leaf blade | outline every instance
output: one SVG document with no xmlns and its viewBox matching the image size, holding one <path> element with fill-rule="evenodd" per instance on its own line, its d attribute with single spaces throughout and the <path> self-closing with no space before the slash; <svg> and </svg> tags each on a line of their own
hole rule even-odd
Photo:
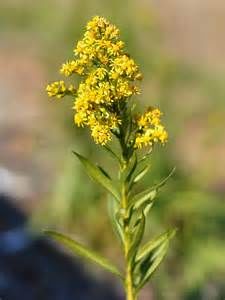
<svg viewBox="0 0 225 300">
<path fill-rule="evenodd" d="M 139 282 L 137 285 L 137 290 L 140 290 L 147 282 L 161 263 L 163 260 L 167 252 L 169 245 L 170 240 L 173 238 L 176 232 L 176 229 L 171 230 L 168 230 L 163 234 L 145 244 L 139 251 L 136 256 L 136 260 L 135 262 L 138 269 L 138 273 L 142 273 L 140 275 Z"/>
<path fill-rule="evenodd" d="M 88 175 L 95 181 L 100 184 L 108 191 L 118 200 L 120 199 L 119 194 L 117 190 L 113 185 L 112 180 L 106 175 L 107 173 L 100 167 L 94 164 L 85 157 L 78 153 L 74 151 L 73 152 L 82 164 L 84 167 Z"/>
<path fill-rule="evenodd" d="M 142 240 L 144 233 L 146 220 L 145 219 L 145 215 L 143 211 L 141 215 L 141 216 L 137 221 L 135 225 L 135 227 L 137 227 L 136 231 L 133 237 L 132 238 L 133 241 L 128 253 L 128 260 L 130 261 L 134 261 L 138 250 L 138 246 L 139 246 Z"/>
<path fill-rule="evenodd" d="M 151 251 L 155 248 L 157 247 L 167 239 L 169 240 L 172 239 L 176 232 L 176 229 L 168 230 L 166 232 L 151 240 L 142 246 L 142 247 L 139 251 L 138 256 L 137 254 L 137 259 L 138 261 L 148 254 Z"/>
<path fill-rule="evenodd" d="M 105 258 L 100 255 L 97 253 L 87 248 L 83 245 L 76 241 L 61 233 L 55 231 L 49 230 L 45 230 L 44 233 L 55 240 L 59 242 L 65 246 L 77 255 L 87 259 L 88 260 L 95 263 L 103 268 L 108 271 L 120 277 L 120 278 L 124 278 L 123 277 L 119 270 Z"/>
<path fill-rule="evenodd" d="M 141 171 L 137 174 L 133 180 L 133 183 L 136 183 L 142 179 L 146 174 L 149 170 L 150 168 L 150 164 L 147 165 L 141 169 Z"/>
<path fill-rule="evenodd" d="M 168 242 L 161 246 L 161 248 L 159 254 L 153 262 L 137 287 L 137 290 L 140 290 L 147 282 L 159 266 L 163 260 L 167 252 L 168 246 Z"/>
<path fill-rule="evenodd" d="M 124 234 L 122 230 L 122 228 L 117 217 L 119 209 L 119 207 L 117 207 L 118 203 L 113 199 L 109 195 L 108 200 L 108 212 L 111 222 L 114 232 L 115 232 L 123 246 L 124 242 Z"/>
<path fill-rule="evenodd" d="M 119 162 L 120 165 L 121 163 L 121 161 L 119 156 L 108 146 L 105 145 L 103 146 L 106 151 L 115 159 Z"/>
<path fill-rule="evenodd" d="M 140 192 L 132 197 L 129 203 L 129 207 L 130 209 L 133 205 L 135 209 L 137 209 L 141 206 L 145 204 L 145 201 L 147 205 L 148 204 L 154 200 L 156 196 L 158 191 L 161 187 L 165 185 L 165 184 L 173 174 L 175 172 L 175 168 L 173 168 L 169 175 L 160 182 L 157 184 L 141 192 Z"/>
</svg>

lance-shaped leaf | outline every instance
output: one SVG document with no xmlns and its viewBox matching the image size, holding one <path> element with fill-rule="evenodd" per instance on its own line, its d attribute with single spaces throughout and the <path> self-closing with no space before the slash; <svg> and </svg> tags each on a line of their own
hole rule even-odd
<svg viewBox="0 0 225 300">
<path fill-rule="evenodd" d="M 134 153 L 132 159 L 131 164 L 130 162 L 130 166 L 127 171 L 127 176 L 126 181 L 128 182 L 130 181 L 133 174 L 137 166 L 137 157 L 136 153 Z"/>
<path fill-rule="evenodd" d="M 167 240 L 169 240 L 175 235 L 176 231 L 176 229 L 169 230 L 155 238 L 151 240 L 144 245 L 142 247 L 139 251 L 136 257 L 136 262 L 140 261 L 141 259 L 147 255 L 153 250 L 160 246 L 162 244 Z"/>
<path fill-rule="evenodd" d="M 165 178 L 160 182 L 152 187 L 154 188 L 152 189 L 156 189 L 157 190 L 165 185 L 166 183 L 174 173 L 176 169 L 176 167 L 174 167 L 171 171 L 166 178 Z"/>
<path fill-rule="evenodd" d="M 104 170 L 98 166 L 94 164 L 86 158 L 78 153 L 74 151 L 73 152 L 77 157 L 80 161 L 84 167 L 88 175 L 94 180 L 99 183 L 106 189 L 118 200 L 119 200 L 119 194 L 112 181 L 108 175 L 106 175 L 106 171 L 102 171 Z"/>
<path fill-rule="evenodd" d="M 115 159 L 119 162 L 120 165 L 121 163 L 121 161 L 118 155 L 109 147 L 105 145 L 106 146 L 103 146 L 106 151 Z"/>
<path fill-rule="evenodd" d="M 102 173 L 104 175 L 109 179 L 111 180 L 111 177 L 109 175 L 101 166 L 97 165 L 96 165 Z"/>
<path fill-rule="evenodd" d="M 150 148 L 148 152 L 143 156 L 141 158 L 138 162 L 138 164 L 143 164 L 147 162 L 148 162 L 148 161 L 150 158 L 152 152 L 152 148 Z"/>
<path fill-rule="evenodd" d="M 137 156 L 135 152 L 130 159 L 128 164 L 127 165 L 126 169 L 124 170 L 123 171 L 121 179 L 121 182 L 127 181 L 125 182 L 129 183 L 134 172 L 137 166 Z"/>
<path fill-rule="evenodd" d="M 90 261 L 95 263 L 110 272 L 122 278 L 123 278 L 122 274 L 120 272 L 117 268 L 116 266 L 115 266 L 105 258 L 76 241 L 70 238 L 65 235 L 55 231 L 47 230 L 46 229 L 45 234 L 46 234 L 63 245 L 69 249 L 75 254 L 80 256 Z"/>
<path fill-rule="evenodd" d="M 124 236 L 122 228 L 117 216 L 118 216 L 119 210 L 118 204 L 113 197 L 109 195 L 108 200 L 108 211 L 109 215 L 112 225 L 114 231 L 118 237 L 121 243 L 123 244 L 124 242 Z"/>
<path fill-rule="evenodd" d="M 137 174 L 133 180 L 133 183 L 137 183 L 139 181 L 146 175 L 150 168 L 150 164 L 147 165 L 141 169 L 141 171 Z"/>
<path fill-rule="evenodd" d="M 173 168 L 173 169 L 166 178 L 165 178 L 160 182 L 152 187 L 149 188 L 133 196 L 129 203 L 129 208 L 133 206 L 135 210 L 136 209 L 137 209 L 145 203 L 148 204 L 154 200 L 157 194 L 157 192 L 161 187 L 165 185 L 165 184 L 168 180 L 173 174 L 175 170 L 175 168 Z"/>
<path fill-rule="evenodd" d="M 142 240 L 144 234 L 145 226 L 145 215 L 143 211 L 141 214 L 141 215 L 136 222 L 133 229 L 132 239 L 132 243 L 129 250 L 128 255 L 128 260 L 132 261 L 134 260 L 138 250 L 138 248 Z"/>
<path fill-rule="evenodd" d="M 136 256 L 135 265 L 136 263 L 135 272 L 135 276 L 138 282 L 136 283 L 137 289 L 138 290 L 140 290 L 145 284 L 149 279 L 160 264 L 165 256 L 167 252 L 169 244 L 170 239 L 175 235 L 176 230 L 170 230 L 155 239 L 152 240 L 143 246 L 138 252 Z"/>
<path fill-rule="evenodd" d="M 133 197 L 129 206 L 133 206 L 133 207 L 135 210 L 139 208 L 145 204 L 145 203 L 148 204 L 152 202 L 155 198 L 157 194 L 156 190 L 146 190 L 144 191 L 139 193 Z"/>
</svg>

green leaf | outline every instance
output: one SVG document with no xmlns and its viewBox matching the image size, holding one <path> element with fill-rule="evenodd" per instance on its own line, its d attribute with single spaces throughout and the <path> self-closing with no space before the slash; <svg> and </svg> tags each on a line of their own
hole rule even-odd
<svg viewBox="0 0 225 300">
<path fill-rule="evenodd" d="M 123 277 L 119 270 L 105 258 L 101 256 L 95 252 L 87 248 L 81 244 L 62 234 L 55 231 L 47 230 L 45 231 L 44 231 L 46 235 L 50 236 L 50 237 L 59 242 L 65 246 L 69 249 L 75 254 L 87 259 L 88 260 L 95 263 L 110 272 L 122 278 L 124 278 Z"/>
<path fill-rule="evenodd" d="M 101 166 L 97 165 L 96 165 L 103 174 L 104 175 L 109 179 L 111 180 L 111 177 L 109 175 Z"/>
<path fill-rule="evenodd" d="M 165 242 L 158 250 L 157 256 L 155 256 L 154 260 L 152 257 L 149 264 L 149 267 L 146 272 L 143 272 L 143 275 L 140 282 L 137 287 L 137 290 L 140 290 L 147 282 L 153 274 L 155 270 L 156 270 L 163 260 L 167 252 L 168 248 L 168 242 Z M 147 260 L 143 265 L 147 266 Z"/>
<path fill-rule="evenodd" d="M 155 198 L 159 189 L 163 186 L 165 185 L 165 184 L 168 180 L 173 174 L 175 170 L 175 168 L 173 168 L 169 175 L 160 182 L 152 187 L 149 188 L 135 195 L 130 199 L 129 204 L 129 208 L 134 207 L 132 208 L 137 209 L 146 204 L 146 205 L 152 202 Z"/>
<path fill-rule="evenodd" d="M 88 175 L 94 180 L 100 184 L 106 189 L 118 200 L 120 199 L 119 194 L 117 190 L 114 186 L 112 181 L 106 173 L 105 170 L 103 173 L 103 169 L 98 166 L 94 164 L 86 158 L 78 153 L 74 151 L 73 152 L 77 157 L 80 161 L 84 167 Z"/>
<path fill-rule="evenodd" d="M 142 179 L 146 174 L 149 170 L 150 168 L 150 164 L 147 165 L 143 168 L 142 169 L 135 177 L 133 181 L 135 183 L 136 183 Z"/>
<path fill-rule="evenodd" d="M 133 208 L 136 209 L 141 208 L 139 207 L 146 203 L 147 204 L 151 203 L 155 198 L 157 194 L 155 190 L 148 189 L 144 191 L 139 193 L 133 197 L 132 201 L 130 205 L 133 205 Z"/>
<path fill-rule="evenodd" d="M 137 257 L 136 256 L 136 261 L 138 261 L 140 260 L 154 249 L 161 245 L 165 240 L 169 240 L 175 235 L 176 231 L 174 228 L 173 230 L 169 230 L 157 237 L 151 240 L 144 245 L 143 246 L 139 251 Z"/>
<path fill-rule="evenodd" d="M 153 205 L 153 202 L 148 202 L 150 203 L 145 204 L 145 206 L 143 210 L 145 216 L 146 218 L 148 214 Z"/>
<path fill-rule="evenodd" d="M 174 167 L 166 178 L 165 178 L 160 182 L 154 186 L 152 187 L 157 190 L 165 185 L 165 183 L 171 178 L 174 173 L 176 169 L 176 167 Z"/>
<path fill-rule="evenodd" d="M 129 163 L 124 173 L 122 180 L 124 180 L 124 179 L 129 183 L 134 172 L 137 166 L 137 156 L 135 152 L 129 161 Z"/>
<path fill-rule="evenodd" d="M 121 163 L 121 161 L 119 157 L 111 148 L 107 146 L 103 146 L 106 151 L 114 158 L 119 162 L 120 165 Z"/>
<path fill-rule="evenodd" d="M 128 260 L 132 261 L 134 260 L 138 250 L 138 248 L 142 240 L 144 234 L 145 226 L 145 216 L 143 212 L 142 213 L 142 214 L 136 222 L 134 226 L 134 232 L 132 236 L 132 243 L 130 249 L 128 253 Z"/>
<path fill-rule="evenodd" d="M 135 270 L 136 274 L 136 278 L 138 278 L 138 283 L 136 284 L 137 288 L 137 290 L 140 290 L 145 284 L 149 279 L 160 264 L 165 256 L 167 252 L 169 244 L 170 239 L 175 235 L 176 230 L 169 230 L 167 232 L 152 240 L 143 246 L 138 252 L 136 256 L 135 264 L 136 264 Z"/>
<path fill-rule="evenodd" d="M 150 157 L 152 152 L 152 148 L 150 148 L 148 152 L 138 161 L 138 164 L 140 164 L 144 163 L 149 160 Z"/>
<path fill-rule="evenodd" d="M 109 196 L 108 199 L 108 211 L 109 215 L 112 225 L 114 231 L 118 237 L 121 243 L 123 244 L 124 242 L 124 235 L 122 229 L 122 228 L 117 217 L 119 213 L 119 209 L 118 204 L 115 200 L 114 198 Z"/>
</svg>

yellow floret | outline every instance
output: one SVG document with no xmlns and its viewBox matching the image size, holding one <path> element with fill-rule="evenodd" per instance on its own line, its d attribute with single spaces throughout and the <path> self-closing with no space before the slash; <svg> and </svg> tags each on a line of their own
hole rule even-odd
<svg viewBox="0 0 225 300">
<path fill-rule="evenodd" d="M 77 61 L 71 60 L 73 61 L 69 61 L 63 64 L 60 70 L 60 73 L 63 74 L 68 77 L 69 76 L 74 73 L 76 73 L 80 75 L 82 75 L 84 70 L 84 66 L 81 65 L 83 64 L 79 61 Z"/>
<path fill-rule="evenodd" d="M 49 96 L 60 98 L 66 95 L 70 95 L 75 96 L 74 107 L 75 112 L 74 121 L 77 126 L 86 126 L 90 128 L 92 137 L 96 143 L 103 145 L 112 139 L 112 133 L 116 128 L 119 131 L 124 116 L 122 107 L 129 105 L 130 97 L 141 93 L 135 81 L 142 79 L 142 75 L 137 64 L 124 50 L 124 42 L 120 40 L 119 30 L 115 25 L 111 24 L 104 18 L 96 16 L 87 24 L 83 38 L 78 42 L 74 50 L 75 59 L 70 60 L 64 63 L 59 72 L 67 77 L 75 73 L 82 76 L 77 91 L 72 84 L 67 88 L 64 81 L 58 81 L 48 85 L 46 89 Z M 145 146 L 151 146 L 155 143 L 159 142 L 163 144 L 167 141 L 168 135 L 161 123 L 161 112 L 157 109 L 149 108 L 146 112 L 133 121 L 135 128 L 135 132 L 133 133 L 135 146 L 137 148 L 141 148 Z"/>
<path fill-rule="evenodd" d="M 111 135 L 110 128 L 106 125 L 96 124 L 95 126 L 91 127 L 91 134 L 93 138 L 96 143 L 97 144 L 104 145 L 108 143 L 112 138 L 112 133 Z"/>
<path fill-rule="evenodd" d="M 154 142 L 155 143 L 159 142 L 163 144 L 168 141 L 168 134 L 164 127 L 161 123 L 161 119 L 160 118 L 162 114 L 160 110 L 159 109 L 150 107 L 147 110 L 143 115 L 138 116 L 136 122 L 138 130 L 136 135 L 135 142 L 135 147 L 140 149 L 141 148 L 145 146 L 152 146 Z"/>
<path fill-rule="evenodd" d="M 153 138 L 154 142 L 158 142 L 159 140 L 163 145 L 166 141 L 167 143 L 168 138 L 168 134 L 164 127 L 165 126 L 159 125 L 158 124 L 155 128 L 155 129 L 153 133 Z"/>
<path fill-rule="evenodd" d="M 52 83 L 48 85 L 47 84 L 46 90 L 48 94 L 49 97 L 54 97 L 56 96 L 58 98 L 63 98 L 61 97 L 65 96 L 66 89 L 65 82 L 63 81 L 57 81 Z"/>
</svg>

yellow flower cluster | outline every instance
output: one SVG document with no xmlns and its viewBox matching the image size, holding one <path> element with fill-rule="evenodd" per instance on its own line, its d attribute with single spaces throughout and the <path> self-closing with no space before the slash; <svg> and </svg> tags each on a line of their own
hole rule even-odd
<svg viewBox="0 0 225 300">
<path fill-rule="evenodd" d="M 47 84 L 46 90 L 48 94 L 49 97 L 54 97 L 61 98 L 65 96 L 66 95 L 74 95 L 76 94 L 76 90 L 74 86 L 72 85 L 71 85 L 67 88 L 64 81 L 57 81 L 52 83 L 48 85 Z"/>
<path fill-rule="evenodd" d="M 75 122 L 78 126 L 89 126 L 92 136 L 96 143 L 103 145 L 112 139 L 112 130 L 117 129 L 121 121 L 121 116 L 119 107 L 129 99 L 132 95 L 139 94 L 139 90 L 135 83 L 136 80 L 140 80 L 142 76 L 137 65 L 124 51 L 124 43 L 120 40 L 118 28 L 110 23 L 104 18 L 96 16 L 87 24 L 83 39 L 77 43 L 74 53 L 75 58 L 63 64 L 60 70 L 61 73 L 67 77 L 75 73 L 82 76 L 82 80 L 78 87 L 74 103 L 75 114 L 74 118 Z M 63 81 L 60 81 L 48 86 L 47 91 L 49 96 L 54 96 L 61 98 L 67 94 L 67 90 Z"/>
<path fill-rule="evenodd" d="M 60 73 L 68 77 L 74 74 L 81 75 L 81 81 L 77 89 L 71 85 L 67 88 L 64 81 L 58 81 L 48 85 L 46 89 L 49 96 L 54 97 L 61 98 L 67 95 L 74 95 L 74 108 L 75 112 L 74 119 L 75 124 L 82 127 L 87 126 L 90 128 L 92 137 L 97 144 L 104 145 L 112 139 L 112 132 L 119 132 L 120 126 L 124 119 L 124 107 L 128 109 L 130 97 L 140 93 L 135 81 L 143 79 L 137 65 L 134 61 L 124 50 L 124 43 L 120 40 L 119 31 L 117 27 L 109 23 L 106 19 L 96 16 L 87 24 L 83 39 L 78 42 L 74 50 L 74 59 L 68 61 L 61 66 Z M 168 135 L 160 121 L 161 113 L 158 109 L 149 108 L 147 112 L 137 118 L 135 122 L 134 135 L 135 133 L 134 148 L 141 148 L 145 146 L 150 146 L 157 142 L 165 143 L 167 139 Z"/>
<path fill-rule="evenodd" d="M 155 109 L 150 107 L 144 114 L 139 116 L 136 121 L 137 127 L 137 132 L 135 140 L 135 147 L 140 149 L 144 146 L 152 146 L 153 144 L 154 143 L 159 142 L 163 144 L 167 141 L 168 137 L 168 134 L 164 127 L 161 123 L 161 119 L 160 119 L 162 114 L 159 109 Z"/>
<path fill-rule="evenodd" d="M 73 74 L 74 73 L 78 73 L 76 74 L 82 75 L 84 70 L 84 68 L 81 63 L 81 62 L 76 61 L 74 60 L 70 60 L 72 61 L 68 61 L 62 65 L 61 70 L 60 68 L 60 73 L 66 76 L 67 77 Z"/>
</svg>

